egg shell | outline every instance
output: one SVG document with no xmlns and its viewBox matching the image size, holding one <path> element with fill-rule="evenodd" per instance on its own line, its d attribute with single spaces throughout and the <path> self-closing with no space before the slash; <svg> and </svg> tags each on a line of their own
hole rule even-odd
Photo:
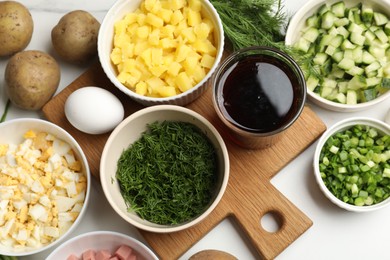
<svg viewBox="0 0 390 260">
<path fill-rule="evenodd" d="M 67 119 L 74 127 L 83 132 L 90 134 L 101 134 L 109 132 L 117 126 L 124 118 L 124 109 L 122 104 L 116 96 L 103 88 L 91 86 L 87 86 L 79 89 L 70 94 L 65 103 L 65 114 Z"/>
</svg>

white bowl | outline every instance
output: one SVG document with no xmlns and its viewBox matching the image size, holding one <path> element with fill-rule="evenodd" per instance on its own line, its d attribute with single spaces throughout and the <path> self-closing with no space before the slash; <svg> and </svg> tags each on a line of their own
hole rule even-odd
<svg viewBox="0 0 390 260">
<path fill-rule="evenodd" d="M 199 114 L 189 109 L 180 106 L 170 105 L 159 105 L 145 108 L 134 113 L 128 117 L 114 129 L 107 141 L 102 153 L 100 167 L 100 179 L 104 193 L 109 203 L 118 214 L 125 220 L 136 227 L 147 231 L 161 233 L 174 232 L 188 228 L 198 223 L 208 216 L 217 205 L 221 199 L 225 191 L 228 181 L 230 169 L 228 151 L 222 138 L 212 124 Z M 218 175 L 217 186 L 214 196 L 207 209 L 197 217 L 186 223 L 175 225 L 161 225 L 150 222 L 141 218 L 135 212 L 129 212 L 122 196 L 116 176 L 117 167 L 117 163 L 123 151 L 127 149 L 129 145 L 138 140 L 143 132 L 147 129 L 147 125 L 157 121 L 181 121 L 191 123 L 198 127 L 210 140 L 216 150 L 218 165 Z"/>
<path fill-rule="evenodd" d="M 390 197 L 383 201 L 379 203 L 368 206 L 358 206 L 346 203 L 339 199 L 327 188 L 322 179 L 319 167 L 319 160 L 322 148 L 328 139 L 336 133 L 346 130 L 350 128 L 355 125 L 366 125 L 375 128 L 382 134 L 390 135 L 390 125 L 378 120 L 364 117 L 352 117 L 341 121 L 337 123 L 328 129 L 320 138 L 315 150 L 314 158 L 313 162 L 315 178 L 321 190 L 330 201 L 340 207 L 349 211 L 358 212 L 366 212 L 370 211 L 377 210 L 386 206 L 390 205 Z"/>
<path fill-rule="evenodd" d="M 201 0 L 202 4 L 202 11 L 214 24 L 214 37 L 217 44 L 217 52 L 214 64 L 203 80 L 202 80 L 192 88 L 176 96 L 160 98 L 149 97 L 140 95 L 131 90 L 119 82 L 116 70 L 110 59 L 110 54 L 113 48 L 114 29 L 114 25 L 116 21 L 123 19 L 125 15 L 136 10 L 139 7 L 142 0 L 118 0 L 110 9 L 103 20 L 99 31 L 98 40 L 98 53 L 101 65 L 105 73 L 112 83 L 124 93 L 136 101 L 146 106 L 162 104 L 186 105 L 193 101 L 203 93 L 208 87 L 207 81 L 213 73 L 218 65 L 222 57 L 224 46 L 224 35 L 222 23 L 216 10 L 208 0 Z"/>
<path fill-rule="evenodd" d="M 132 248 L 136 253 L 138 259 L 156 260 L 158 259 L 151 249 L 150 249 L 142 243 L 134 238 L 117 232 L 107 231 L 95 231 L 83 234 L 82 234 L 70 239 L 62 244 L 53 251 L 45 260 L 52 260 L 65 259 L 69 256 L 73 254 L 80 257 L 82 253 L 88 250 L 102 250 L 104 249 L 110 252 L 114 252 L 118 247 L 122 245 L 126 245 Z"/>
<path fill-rule="evenodd" d="M 22 118 L 20 119 L 15 119 L 4 122 L 0 124 L 0 144 L 20 144 L 24 139 L 23 137 L 26 132 L 30 130 L 49 133 L 69 144 L 75 153 L 76 158 L 82 163 L 82 168 L 87 180 L 87 184 L 84 202 L 83 206 L 77 218 L 67 231 L 56 240 L 51 243 L 39 248 L 10 249 L 8 250 L 0 246 L 0 255 L 19 256 L 32 255 L 48 249 L 63 242 L 66 237 L 77 228 L 85 214 L 89 200 L 91 180 L 90 177 L 90 172 L 86 156 L 77 142 L 72 136 L 63 129 L 56 125 L 45 120 L 30 118 Z"/>
<path fill-rule="evenodd" d="M 301 30 L 305 27 L 305 22 L 307 18 L 318 11 L 319 7 L 326 3 L 334 3 L 340 0 L 309 0 L 296 12 L 290 21 L 287 28 L 285 40 L 285 44 L 292 46 L 299 38 L 301 34 Z M 321 97 L 317 94 L 312 92 L 313 91 L 308 90 L 308 96 L 310 101 L 319 106 L 326 109 L 339 112 L 354 112 L 359 111 L 370 108 L 381 102 L 382 102 L 390 97 L 390 90 L 375 99 L 368 102 L 360 103 L 353 105 L 343 104 L 331 101 Z M 390 1 L 383 1 L 367 0 L 363 2 L 375 10 L 382 12 L 390 17 Z M 357 5 L 360 2 L 351 0 L 345 0 L 346 6 L 349 7 Z"/>
</svg>

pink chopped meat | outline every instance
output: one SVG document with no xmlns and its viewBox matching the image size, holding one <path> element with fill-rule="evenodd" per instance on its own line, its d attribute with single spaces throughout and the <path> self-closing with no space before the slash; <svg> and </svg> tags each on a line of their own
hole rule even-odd
<svg viewBox="0 0 390 260">
<path fill-rule="evenodd" d="M 68 260 L 79 260 L 79 258 L 75 255 L 74 254 L 70 255 L 67 259 Z"/>
<path fill-rule="evenodd" d="M 127 260 L 132 254 L 132 248 L 126 245 L 121 245 L 115 252 L 115 256 L 116 256 L 121 260 Z"/>
<path fill-rule="evenodd" d="M 130 255 L 127 259 L 128 260 L 137 260 L 137 256 L 134 254 Z"/>
<path fill-rule="evenodd" d="M 109 260 L 112 256 L 112 254 L 107 250 L 101 250 L 97 251 L 95 256 L 96 260 Z"/>
<path fill-rule="evenodd" d="M 121 260 L 116 256 L 114 256 L 109 259 L 110 260 Z"/>
<path fill-rule="evenodd" d="M 82 260 L 96 260 L 95 255 L 95 251 L 93 250 L 89 250 L 85 251 L 82 255 Z"/>
</svg>

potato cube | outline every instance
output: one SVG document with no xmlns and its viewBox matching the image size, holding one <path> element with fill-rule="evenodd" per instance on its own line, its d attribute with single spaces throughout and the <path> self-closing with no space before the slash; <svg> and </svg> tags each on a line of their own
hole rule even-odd
<svg viewBox="0 0 390 260">
<path fill-rule="evenodd" d="M 187 13 L 187 22 L 189 26 L 195 26 L 201 23 L 202 22 L 202 18 L 200 12 L 197 12 L 191 9 L 189 9 Z"/>
<path fill-rule="evenodd" d="M 139 13 L 137 16 L 137 22 L 139 26 L 141 26 L 145 25 L 146 21 L 146 15 L 143 13 Z"/>
<path fill-rule="evenodd" d="M 181 44 L 177 47 L 175 55 L 176 56 L 175 59 L 177 62 L 181 62 L 186 59 L 186 58 L 191 51 L 191 48 L 185 44 Z"/>
<path fill-rule="evenodd" d="M 145 22 L 148 24 L 149 24 L 157 28 L 161 28 L 164 24 L 164 23 L 163 19 L 159 17 L 152 13 L 148 13 L 146 16 Z"/>
<path fill-rule="evenodd" d="M 159 44 L 160 40 L 160 30 L 158 29 L 154 29 L 150 34 L 148 38 L 148 43 L 151 45 L 155 46 Z"/>
<path fill-rule="evenodd" d="M 169 4 L 169 9 L 176 10 L 180 9 L 184 7 L 186 3 L 185 0 L 168 0 Z"/>
<path fill-rule="evenodd" d="M 117 22 L 116 22 L 114 26 L 115 33 L 116 35 L 118 34 L 122 34 L 126 32 L 126 27 L 127 29 L 128 24 L 125 20 L 121 20 Z"/>
<path fill-rule="evenodd" d="M 137 83 L 135 87 L 135 92 L 140 95 L 145 96 L 147 93 L 147 84 L 143 81 L 141 81 Z"/>
<path fill-rule="evenodd" d="M 170 23 L 173 25 L 178 25 L 184 18 L 184 16 L 180 10 L 174 10 L 172 14 Z"/>
<path fill-rule="evenodd" d="M 192 80 L 191 79 L 185 72 L 180 72 L 176 78 L 175 82 L 178 87 L 182 93 L 192 88 L 193 86 Z"/>
<path fill-rule="evenodd" d="M 133 57 L 134 55 L 134 45 L 133 43 L 129 43 L 121 47 L 122 51 L 122 58 L 124 59 L 128 59 Z"/>
<path fill-rule="evenodd" d="M 171 86 L 166 86 L 164 87 L 158 88 L 158 94 L 162 97 L 168 97 L 176 95 L 176 91 L 175 87 Z"/>
<path fill-rule="evenodd" d="M 175 88 L 176 89 L 176 93 L 180 93 L 180 91 L 177 87 L 175 81 L 176 77 L 174 76 L 172 76 L 167 73 L 168 74 L 164 74 L 164 78 L 163 78 L 167 85 Z"/>
<path fill-rule="evenodd" d="M 144 50 L 140 55 L 140 56 L 143 60 L 145 64 L 149 67 L 153 66 L 152 65 L 152 52 L 151 48 L 148 48 Z"/>
<path fill-rule="evenodd" d="M 205 17 L 202 21 L 202 23 L 203 23 L 207 24 L 210 29 L 210 32 L 213 32 L 214 30 L 214 24 L 210 19 L 206 18 Z"/>
<path fill-rule="evenodd" d="M 166 52 L 164 53 L 163 51 L 164 56 L 163 54 L 163 64 L 167 66 L 168 68 L 169 66 L 173 61 L 174 63 L 174 59 L 175 57 L 173 52 Z"/>
<path fill-rule="evenodd" d="M 188 4 L 191 9 L 196 12 L 200 12 L 202 7 L 202 5 L 200 1 L 201 0 L 188 0 Z"/>
<path fill-rule="evenodd" d="M 194 32 L 197 38 L 200 39 L 207 39 L 211 31 L 211 29 L 207 23 L 201 22 L 203 23 L 197 24 L 199 25 L 194 26 Z"/>
<path fill-rule="evenodd" d="M 149 69 L 153 76 L 158 77 L 160 77 L 166 70 L 167 72 L 167 67 L 162 65 L 158 66 L 154 66 L 149 68 Z"/>
<path fill-rule="evenodd" d="M 151 48 L 151 64 L 154 66 L 159 66 L 163 64 L 163 50 L 160 48 Z"/>
<path fill-rule="evenodd" d="M 154 6 L 158 3 L 156 2 L 160 2 L 157 0 L 145 0 L 144 3 L 145 12 L 146 11 L 152 11 Z"/>
<path fill-rule="evenodd" d="M 130 77 L 130 73 L 128 72 L 122 71 L 124 72 L 119 73 L 119 76 L 118 74 L 117 78 L 119 81 L 120 82 L 123 84 L 125 84 L 125 81 L 126 83 L 128 77 Z"/>
<path fill-rule="evenodd" d="M 197 58 L 192 56 L 188 56 L 182 63 L 184 69 L 187 74 L 188 75 L 192 75 L 194 72 L 194 70 L 198 63 L 198 59 Z"/>
<path fill-rule="evenodd" d="M 150 33 L 151 29 L 150 26 L 144 25 L 145 26 L 141 26 L 137 28 L 136 33 L 137 37 L 141 39 L 146 39 Z"/>
<path fill-rule="evenodd" d="M 158 96 L 158 89 L 164 86 L 166 86 L 166 84 L 163 80 L 158 77 L 152 77 L 147 80 L 146 81 L 148 88 L 148 94 L 151 95 Z"/>
<path fill-rule="evenodd" d="M 195 42 L 196 38 L 196 35 L 195 35 L 193 27 L 190 27 L 186 28 L 181 31 L 181 35 L 182 35 L 184 39 L 186 39 L 188 43 L 192 43 Z"/>
<path fill-rule="evenodd" d="M 111 53 L 110 56 L 112 62 L 116 65 L 121 63 L 122 59 L 122 52 L 120 48 L 119 47 L 115 47 Z"/>
<path fill-rule="evenodd" d="M 137 22 L 137 14 L 135 13 L 129 13 L 124 17 L 123 21 L 128 25 L 132 24 Z"/>
<path fill-rule="evenodd" d="M 196 84 L 203 80 L 205 78 L 206 74 L 206 70 L 202 66 L 198 64 L 194 69 L 194 72 L 192 76 Z"/>
<path fill-rule="evenodd" d="M 207 54 L 206 54 L 204 55 L 203 56 L 201 60 L 200 63 L 203 67 L 210 69 L 213 65 L 215 61 L 215 57 L 211 56 Z"/>
<path fill-rule="evenodd" d="M 193 57 L 197 59 L 199 61 L 201 60 L 202 56 L 203 55 L 198 54 L 195 50 L 191 49 L 192 50 L 188 53 L 188 57 Z"/>
<path fill-rule="evenodd" d="M 140 70 L 136 69 L 132 69 L 130 72 L 130 75 L 134 77 L 138 84 L 139 80 L 140 81 L 142 74 Z M 134 86 L 137 84 L 131 84 Z"/>
<path fill-rule="evenodd" d="M 186 20 L 182 20 L 178 25 L 177 24 L 174 32 L 174 36 L 176 37 L 179 37 L 181 34 L 182 30 L 183 30 L 189 27 Z"/>
<path fill-rule="evenodd" d="M 129 72 L 135 69 L 136 69 L 136 63 L 135 59 L 127 59 L 123 61 L 122 71 Z"/>
<path fill-rule="evenodd" d="M 146 50 L 146 49 L 150 47 L 149 46 L 147 42 L 148 41 L 139 41 L 135 43 L 134 48 L 134 55 L 141 55 L 142 52 Z"/>
<path fill-rule="evenodd" d="M 134 23 L 132 24 L 127 27 L 126 34 L 130 36 L 128 37 L 133 37 L 136 33 L 137 29 L 139 26 L 139 24 L 138 23 Z"/>
<path fill-rule="evenodd" d="M 204 54 L 208 54 L 214 56 L 216 55 L 217 50 L 215 46 L 208 40 L 201 40 L 197 39 L 192 45 L 195 50 L 200 53 Z"/>
<path fill-rule="evenodd" d="M 159 46 L 164 49 L 171 49 L 176 47 L 177 45 L 177 41 L 173 39 L 165 38 L 164 38 L 160 40 Z"/>
<path fill-rule="evenodd" d="M 172 62 L 169 66 L 167 71 L 170 75 L 175 76 L 177 76 L 181 69 L 182 69 L 182 65 L 180 63 L 176 62 Z"/>
<path fill-rule="evenodd" d="M 169 23 L 171 20 L 171 19 L 173 12 L 172 10 L 161 8 L 157 13 L 156 15 L 162 19 L 165 23 Z"/>
<path fill-rule="evenodd" d="M 161 33 L 160 31 L 161 38 L 168 38 L 173 39 L 174 37 L 174 31 L 176 27 L 172 25 L 170 25 L 168 24 L 161 28 Z"/>
<path fill-rule="evenodd" d="M 120 35 L 115 35 L 114 38 L 114 46 L 122 48 L 124 46 L 130 42 L 130 37 L 126 34 L 118 34 Z"/>
</svg>

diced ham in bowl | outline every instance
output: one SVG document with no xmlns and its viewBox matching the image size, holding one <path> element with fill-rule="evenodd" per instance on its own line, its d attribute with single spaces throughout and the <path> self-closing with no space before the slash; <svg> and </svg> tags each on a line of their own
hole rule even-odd
<svg viewBox="0 0 390 260">
<path fill-rule="evenodd" d="M 77 236 L 67 241 L 53 251 L 45 260 L 56 260 L 60 259 L 73 260 L 89 260 L 91 259 L 98 260 L 159 260 L 151 249 L 136 239 L 127 235 L 111 231 L 94 231 Z"/>
</svg>

